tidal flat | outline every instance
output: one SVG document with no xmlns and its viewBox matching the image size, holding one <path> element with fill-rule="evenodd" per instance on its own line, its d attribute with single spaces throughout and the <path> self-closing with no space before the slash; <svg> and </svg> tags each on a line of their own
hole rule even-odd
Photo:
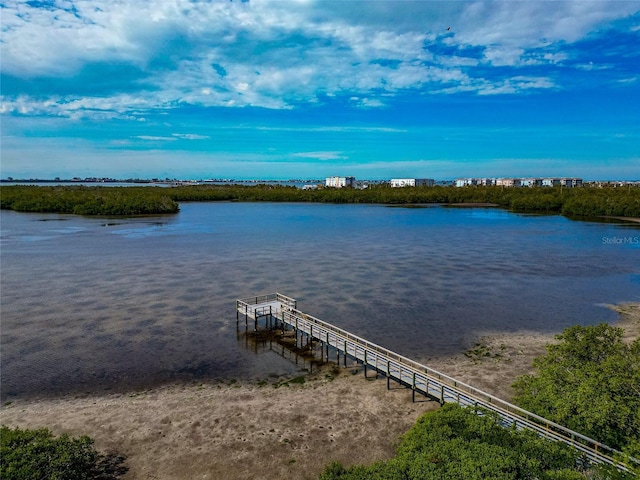
<svg viewBox="0 0 640 480">
<path fill-rule="evenodd" d="M 126 455 L 129 472 L 122 478 L 129 479 L 271 479 L 290 478 L 315 479 L 327 464 L 337 460 L 346 465 L 365 464 L 392 457 L 398 437 L 408 430 L 422 413 L 438 408 L 439 403 L 420 398 L 412 404 L 410 390 L 395 385 L 387 391 L 385 378 L 364 377 L 362 369 L 353 365 L 343 368 L 329 364 L 300 381 L 291 382 L 292 377 L 273 375 L 256 382 L 237 381 L 176 383 L 155 388 L 121 393 L 70 396 L 15 401 L 4 405 L 0 411 L 0 423 L 25 428 L 49 427 L 57 434 L 88 435 L 95 438 L 98 450 Z M 491 334 L 475 339 L 475 344 L 466 353 L 442 358 L 431 366 L 503 398 L 510 398 L 510 386 L 518 375 L 532 372 L 531 360 L 545 351 L 544 346 L 553 340 L 553 335 L 530 332 Z M 640 303 L 611 306 L 622 315 L 616 325 L 625 328 L 625 338 L 629 341 L 640 336 Z"/>
</svg>

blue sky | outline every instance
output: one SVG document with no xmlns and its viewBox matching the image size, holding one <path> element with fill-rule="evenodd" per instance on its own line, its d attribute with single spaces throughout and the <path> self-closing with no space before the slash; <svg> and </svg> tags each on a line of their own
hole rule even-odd
<svg viewBox="0 0 640 480">
<path fill-rule="evenodd" d="M 297 1 L 79 0 L 23 1 L 1 0 L 1 176 L 26 177 L 85 176 L 267 179 L 320 178 L 331 175 L 349 175 L 370 179 L 417 177 L 444 179 L 466 176 L 578 176 L 588 179 L 640 179 L 640 2 L 616 1 L 348 1 Z"/>
</svg>

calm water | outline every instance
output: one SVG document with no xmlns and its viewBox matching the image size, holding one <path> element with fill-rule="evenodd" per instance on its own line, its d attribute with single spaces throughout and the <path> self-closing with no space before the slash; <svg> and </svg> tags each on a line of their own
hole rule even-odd
<svg viewBox="0 0 640 480">
<path fill-rule="evenodd" d="M 502 331 L 530 330 L 560 332 L 565 326 L 615 320 L 616 316 L 601 304 L 640 300 L 640 245 L 611 240 L 640 236 L 638 226 L 571 221 L 563 217 L 517 215 L 494 209 L 457 209 L 438 207 L 415 209 L 354 205 L 227 203 L 183 203 L 177 216 L 118 219 L 1 212 L 1 384 L 3 397 L 138 388 L 170 380 L 257 378 L 293 372 L 298 367 L 271 352 L 252 353 L 237 336 L 234 303 L 237 297 L 277 291 L 297 298 L 299 308 L 419 361 L 462 351 L 474 335 Z"/>
</svg>

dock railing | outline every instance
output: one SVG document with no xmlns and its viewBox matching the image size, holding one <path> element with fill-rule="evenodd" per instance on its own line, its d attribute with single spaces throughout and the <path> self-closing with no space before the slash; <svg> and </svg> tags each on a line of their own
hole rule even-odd
<svg viewBox="0 0 640 480">
<path fill-rule="evenodd" d="M 504 425 L 531 430 L 544 437 L 563 442 L 582 452 L 590 460 L 596 463 L 605 463 L 613 465 L 622 470 L 629 470 L 616 458 L 623 454 L 620 451 L 526 410 L 479 389 L 401 355 L 297 309 L 296 299 L 275 293 L 236 300 L 236 308 L 238 312 L 253 318 L 270 315 L 316 339 L 339 350 L 392 379 L 420 393 L 438 399 L 441 403 L 452 402 L 467 406 L 482 407 L 499 415 Z M 633 458 L 629 460 L 640 465 L 640 461 Z"/>
</svg>

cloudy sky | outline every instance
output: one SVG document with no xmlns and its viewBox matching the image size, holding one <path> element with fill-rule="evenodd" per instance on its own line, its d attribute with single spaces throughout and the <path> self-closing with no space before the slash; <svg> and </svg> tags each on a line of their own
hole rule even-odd
<svg viewBox="0 0 640 480">
<path fill-rule="evenodd" d="M 1 0 L 1 177 L 87 176 L 209 178 L 322 178 L 329 175 L 354 175 L 359 178 L 426 177 L 442 179 L 464 176 L 580 176 L 586 179 L 608 178 L 639 179 L 640 171 L 640 1 L 386 1 L 315 1 L 63 0 L 29 1 Z"/>
</svg>

